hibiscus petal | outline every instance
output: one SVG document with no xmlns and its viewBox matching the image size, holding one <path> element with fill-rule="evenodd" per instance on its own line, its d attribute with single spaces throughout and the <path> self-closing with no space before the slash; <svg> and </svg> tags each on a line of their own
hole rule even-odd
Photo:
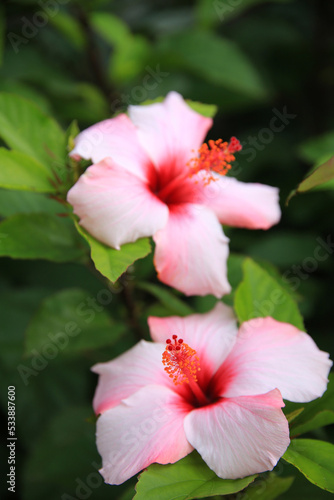
<svg viewBox="0 0 334 500">
<path fill-rule="evenodd" d="M 167 338 L 171 338 L 171 334 L 177 334 L 179 338 L 182 338 L 191 348 L 195 349 L 200 360 L 201 370 L 198 374 L 199 378 L 201 374 L 205 372 L 207 377 L 211 377 L 222 363 L 233 347 L 235 342 L 238 330 L 236 318 L 232 308 L 219 301 L 213 310 L 205 314 L 195 314 L 184 317 L 179 317 L 175 316 L 162 318 L 158 317 L 149 317 L 148 322 L 152 339 L 156 342 L 160 342 L 165 344 Z"/>
<path fill-rule="evenodd" d="M 209 467 L 220 477 L 226 479 L 235 479 L 270 470 L 274 467 L 289 445 L 289 430 L 288 423 L 281 409 L 284 405 L 279 391 L 275 390 L 266 394 L 249 397 L 243 397 L 228 399 L 223 398 L 221 402 L 192 411 L 185 419 L 184 426 L 187 439 L 201 455 Z"/>
<path fill-rule="evenodd" d="M 142 340 L 132 348 L 110 362 L 97 364 L 92 367 L 92 371 L 100 375 L 93 402 L 93 406 L 96 414 L 103 413 L 107 410 L 119 404 L 121 400 L 128 397 L 143 387 L 150 384 L 156 384 L 165 385 L 174 388 L 173 384 L 165 372 L 162 362 L 162 354 L 165 347 L 160 344 L 156 344 Z"/>
<path fill-rule="evenodd" d="M 109 159 L 105 159 L 99 163 L 90 166 L 68 193 L 68 201 L 73 205 L 74 211 L 80 218 L 80 223 L 85 229 L 99 240 L 108 245 L 119 249 L 122 244 L 135 241 L 139 238 L 152 235 L 166 225 L 168 217 L 168 208 L 152 193 L 144 182 Z"/>
<path fill-rule="evenodd" d="M 279 222 L 281 215 L 279 203 L 279 196 L 277 188 L 262 184 L 241 182 L 233 178 L 219 176 L 215 176 L 217 180 L 203 187 L 203 203 L 215 212 L 220 222 L 227 225 L 252 229 L 267 229 Z"/>
<path fill-rule="evenodd" d="M 177 159 L 180 168 L 186 168 L 186 164 L 194 154 L 193 150 L 197 150 L 200 146 L 213 122 L 211 118 L 207 118 L 194 111 L 186 104 L 181 95 L 175 92 L 170 92 L 162 103 L 157 103 L 145 106 L 129 106 L 129 114 L 132 121 L 138 128 L 138 135 L 141 143 L 150 156 L 154 164 L 159 168 L 159 165 L 165 165 L 168 158 L 171 163 Z"/>
<path fill-rule="evenodd" d="M 114 118 L 105 120 L 94 125 L 81 132 L 75 139 L 75 146 L 70 155 L 75 157 L 77 155 L 87 160 L 91 159 L 96 164 L 109 156 L 117 163 L 130 172 L 143 179 L 147 179 L 147 169 L 151 167 L 151 162 L 147 154 L 140 144 L 135 127 L 127 115 L 122 114 Z"/>
<path fill-rule="evenodd" d="M 325 392 L 328 381 L 327 377 L 332 363 L 328 358 L 328 353 L 320 351 L 310 336 L 287 323 L 278 322 L 271 317 L 254 319 L 242 324 L 234 348 L 217 374 L 216 390 L 219 390 L 219 378 L 221 386 L 221 394 L 227 397 L 235 397 L 241 395 L 253 395 L 266 392 L 276 387 L 281 391 L 283 398 L 296 402 L 307 402 L 319 397 Z M 229 383 L 224 382 L 224 373 L 229 379 Z"/>
<path fill-rule="evenodd" d="M 173 463 L 190 453 L 193 449 L 186 438 L 183 426 L 184 418 L 191 409 L 182 398 L 165 387 L 151 385 L 143 388 L 116 407 L 104 413 L 97 421 L 97 444 L 99 452 L 103 460 L 103 467 L 100 471 L 106 482 L 113 484 L 120 484 L 151 464 L 157 462 L 162 464 Z"/>
<path fill-rule="evenodd" d="M 202 295 L 212 294 L 219 298 L 230 292 L 231 288 L 227 280 L 227 272 L 228 242 L 214 213 L 204 206 L 191 204 L 171 205 L 169 219 L 166 227 L 155 234 L 154 239 L 156 246 L 154 261 L 158 274 L 159 280 L 183 292 L 187 295 Z"/>
</svg>

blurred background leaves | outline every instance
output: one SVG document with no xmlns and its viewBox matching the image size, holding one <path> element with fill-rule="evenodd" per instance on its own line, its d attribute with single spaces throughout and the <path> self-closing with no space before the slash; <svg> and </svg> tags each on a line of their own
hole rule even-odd
<svg viewBox="0 0 334 500">
<path fill-rule="evenodd" d="M 7 385 L 16 385 L 18 453 L 17 497 L 24 500 L 84 498 L 129 500 L 134 494 L 134 480 L 119 488 L 103 485 L 96 470 L 101 465 L 94 441 L 95 427 L 91 403 L 97 378 L 89 371 L 94 362 L 107 361 L 133 345 L 142 336 L 148 338 L 146 316 L 208 311 L 215 303 L 214 297 L 187 298 L 157 282 L 147 240 L 140 241 L 142 258 L 124 272 L 133 259 L 132 249 L 115 271 L 101 245 L 93 242 L 111 281 L 123 276 L 112 286 L 91 264 L 86 240 L 79 236 L 62 200 L 74 179 L 65 153 L 75 131 L 74 118 L 81 129 L 125 110 L 129 104 L 140 104 L 175 89 L 186 98 L 218 106 L 211 138 L 237 136 L 245 147 L 231 173 L 241 180 L 265 183 L 280 187 L 283 221 L 268 232 L 224 228 L 230 240 L 229 278 L 234 290 L 224 301 L 236 305 L 240 320 L 252 311 L 254 298 L 244 284 L 256 282 L 264 300 L 273 288 L 282 290 L 290 308 L 282 308 L 300 322 L 296 299 L 307 329 L 321 348 L 334 354 L 332 314 L 333 251 L 330 246 L 333 230 L 333 182 L 295 198 L 285 207 L 285 199 L 313 167 L 327 161 L 334 153 L 334 42 L 332 25 L 334 5 L 326 0 L 198 0 L 136 1 L 86 0 L 6 0 L 0 7 L 0 112 L 0 146 L 13 148 L 26 158 L 1 150 L 1 169 L 18 169 L 9 186 L 0 179 L 0 277 L 1 341 L 0 359 L 2 419 L 6 419 Z M 272 475 L 255 484 L 245 498 L 325 498 L 331 495 L 311 484 L 285 462 Z M 63 349 L 50 339 L 74 321 L 83 334 L 69 339 L 70 348 Z M 307 438 L 333 440 L 333 428 L 329 426 L 306 433 Z M 36 171 L 50 172 L 40 181 L 38 192 L 27 191 Z M 19 169 L 33 157 L 27 178 Z M 303 414 L 295 422 L 305 425 Z M 1 485 L 3 497 L 8 489 Z M 296 477 L 291 487 L 290 475 Z"/>
</svg>

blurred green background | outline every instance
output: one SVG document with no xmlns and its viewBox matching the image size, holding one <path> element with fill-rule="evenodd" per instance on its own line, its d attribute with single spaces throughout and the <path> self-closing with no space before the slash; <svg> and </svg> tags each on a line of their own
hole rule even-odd
<svg viewBox="0 0 334 500">
<path fill-rule="evenodd" d="M 268 261 L 278 268 L 283 285 L 297 296 L 307 330 L 321 348 L 334 354 L 333 326 L 333 249 L 323 242 L 333 241 L 333 182 L 311 193 L 294 197 L 286 207 L 285 199 L 312 167 L 334 154 L 334 40 L 333 35 L 334 3 L 325 0 L 285 1 L 237 0 L 160 1 L 58 0 L 10 0 L 1 4 L 0 90 L 17 94 L 33 101 L 66 129 L 75 118 L 81 129 L 127 108 L 128 104 L 138 104 L 176 90 L 189 99 L 218 105 L 219 109 L 210 137 L 228 139 L 234 134 L 245 145 L 231 173 L 242 180 L 279 186 L 283 216 L 281 223 L 267 232 L 226 228 L 232 254 L 249 255 L 260 262 Z M 134 480 L 120 487 L 105 486 L 96 471 L 101 465 L 95 446 L 93 410 L 90 406 L 97 378 L 88 370 L 96 362 L 110 359 L 135 343 L 143 330 L 147 336 L 146 317 L 150 314 L 176 314 L 180 306 L 146 283 L 157 283 L 151 255 L 131 266 L 120 285 L 116 286 L 110 304 L 98 313 L 87 334 L 87 340 L 95 328 L 101 330 L 101 348 L 85 344 L 62 350 L 44 366 L 28 349 L 26 331 L 32 328 L 42 302 L 55 294 L 59 301 L 59 328 L 72 317 L 76 305 L 96 297 L 104 286 L 83 262 L 56 263 L 1 258 L 0 267 L 2 418 L 6 425 L 7 385 L 16 385 L 17 425 L 17 498 L 25 500 L 86 498 L 127 500 L 133 497 Z M 49 213 L 59 213 L 59 205 L 45 195 L 0 190 L 0 217 L 4 218 L 14 213 L 34 213 L 46 206 Z M 317 489 L 300 476 L 284 498 L 328 498 L 330 494 Z M 184 303 L 199 311 L 205 311 L 213 304 L 212 297 L 184 299 Z M 22 365 L 34 370 L 21 377 L 17 367 Z M 314 435 L 329 440 L 331 428 Z M 50 307 L 56 319 L 58 311 L 53 300 Z M 319 245 L 323 248 L 321 261 L 316 256 Z M 3 481 L 1 495 L 6 498 L 7 488 Z M 2 448 L 3 460 L 7 462 L 7 450 Z M 292 471 L 284 464 L 283 476 Z"/>
</svg>

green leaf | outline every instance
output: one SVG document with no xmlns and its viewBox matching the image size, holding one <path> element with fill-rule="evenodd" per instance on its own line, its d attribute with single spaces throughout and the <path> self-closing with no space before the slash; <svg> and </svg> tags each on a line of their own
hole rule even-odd
<svg viewBox="0 0 334 500">
<path fill-rule="evenodd" d="M 289 413 L 286 413 L 286 417 L 289 423 L 289 424 L 295 420 L 304 410 L 304 407 L 301 407 Z"/>
<path fill-rule="evenodd" d="M 84 255 L 85 251 L 81 238 L 78 235 L 70 218 L 62 218 L 55 215 L 38 213 L 32 214 L 17 214 L 10 217 L 0 223 L 0 256 L 6 256 L 19 259 L 45 259 L 60 262 L 64 262 L 78 259 Z"/>
<path fill-rule="evenodd" d="M 118 17 L 110 13 L 106 12 L 95 12 L 91 14 L 90 19 L 91 24 L 95 31 L 111 44 L 117 46 L 121 46 L 124 40 L 131 37 L 131 33 L 126 23 L 125 23 Z"/>
<path fill-rule="evenodd" d="M 206 117 L 212 118 L 216 115 L 218 108 L 216 105 L 212 104 L 206 104 L 199 102 L 188 100 L 186 100 L 187 104 L 195 111 L 200 114 Z"/>
<path fill-rule="evenodd" d="M 63 460 L 67 460 L 67 454 L 70 453 L 77 463 L 75 468 L 80 476 L 80 469 L 87 460 L 83 455 L 89 451 L 92 451 L 94 439 L 91 430 L 91 425 L 86 421 L 92 412 L 90 408 L 70 408 L 53 417 L 40 438 L 36 441 L 35 451 L 29 459 L 25 472 L 25 476 L 31 475 L 30 479 L 26 476 L 25 480 L 30 480 L 30 482 L 38 482 L 44 477 L 48 478 L 52 483 L 56 483 L 53 473 L 54 467 L 60 472 L 63 472 Z M 63 458 L 55 462 L 54 457 L 58 455 L 62 450 Z M 53 450 L 52 457 L 48 456 L 51 448 Z M 39 469 L 42 461 L 43 468 Z M 68 473 L 67 480 L 71 476 Z M 63 475 L 60 481 L 64 481 Z"/>
<path fill-rule="evenodd" d="M 82 29 L 80 24 L 76 18 L 70 15 L 64 11 L 58 11 L 57 15 L 51 16 L 49 18 L 52 25 L 68 39 L 76 48 L 80 49 L 84 49 L 85 43 L 85 37 Z"/>
<path fill-rule="evenodd" d="M 225 480 L 220 478 L 210 469 L 196 452 L 194 452 L 174 464 L 163 465 L 153 464 L 139 476 L 139 480 L 136 486 L 136 494 L 133 500 L 188 500 L 217 495 L 225 495 L 235 493 L 243 489 L 251 483 L 255 479 L 256 475 L 246 477 L 242 479 L 232 480 Z"/>
<path fill-rule="evenodd" d="M 321 186 L 322 186 L 331 181 L 334 181 L 334 155 L 331 158 L 308 174 L 302 182 L 298 185 L 296 189 L 291 192 L 286 202 L 287 205 L 291 198 L 297 194 L 300 194 Z M 328 187 L 333 188 L 334 186 L 331 185 Z"/>
<path fill-rule="evenodd" d="M 78 126 L 77 120 L 73 120 L 66 131 L 66 140 L 67 148 L 69 152 L 73 149 L 75 145 L 74 142 L 75 137 L 79 134 L 80 130 Z"/>
<path fill-rule="evenodd" d="M 62 96 L 62 86 L 56 92 L 60 95 L 56 97 L 61 100 L 62 107 L 61 111 L 63 119 L 67 122 L 73 121 L 73 116 L 82 123 L 92 124 L 110 117 L 110 105 L 108 105 L 106 98 L 99 88 L 87 82 L 72 82 L 64 86 L 65 97 Z"/>
<path fill-rule="evenodd" d="M 294 436 L 304 434 L 318 428 L 326 426 L 334 423 L 334 411 L 328 410 L 323 410 L 318 413 L 313 417 L 309 420 L 303 424 L 296 424 L 291 430 L 291 434 Z"/>
<path fill-rule="evenodd" d="M 183 316 L 189 315 L 195 312 L 186 304 L 178 298 L 172 293 L 167 289 L 161 286 L 145 282 L 140 282 L 136 284 L 136 287 L 140 289 L 148 292 L 158 299 L 171 313 L 176 315 Z"/>
<path fill-rule="evenodd" d="M 318 163 L 321 158 L 326 157 L 323 161 L 325 161 L 333 155 L 334 149 L 334 129 L 322 135 L 311 139 L 309 139 L 303 143 L 299 146 L 298 150 L 300 157 L 311 164 Z"/>
<path fill-rule="evenodd" d="M 235 294 L 235 300 L 234 305 L 237 316 L 241 323 L 253 318 L 270 316 L 279 321 L 290 323 L 301 330 L 304 330 L 303 320 L 297 305 L 288 292 L 271 276 L 263 269 L 248 257 L 243 264 L 243 269 L 244 277 Z"/>
<path fill-rule="evenodd" d="M 164 96 L 160 96 L 153 99 L 148 99 L 144 101 L 143 101 L 139 104 L 143 106 L 157 103 L 160 103 L 164 101 L 165 97 Z"/>
<path fill-rule="evenodd" d="M 47 114 L 51 112 L 51 107 L 48 98 L 38 90 L 33 88 L 27 84 L 17 80 L 10 78 L 4 78 L 0 80 L 0 93 L 5 92 L 18 95 L 28 100 L 33 102 L 43 111 Z"/>
<path fill-rule="evenodd" d="M 216 297 L 212 295 L 208 295 L 204 296 L 196 296 L 192 298 L 192 306 L 194 310 L 197 313 L 206 313 L 212 310 L 216 305 L 218 301 Z"/>
<path fill-rule="evenodd" d="M 314 400 L 307 404 L 301 404 L 286 402 L 286 412 L 300 413 L 291 421 L 290 430 L 291 435 L 294 436 L 306 433 L 318 428 L 334 423 L 334 375 L 330 373 L 327 389 L 323 396 Z M 302 412 L 299 411 L 303 408 Z"/>
<path fill-rule="evenodd" d="M 283 456 L 284 460 L 285 460 L 294 466 L 311 482 L 318 486 L 318 487 L 334 493 L 334 445 L 330 443 L 322 441 L 307 439 L 296 439 L 292 440 L 288 449 Z"/>
<path fill-rule="evenodd" d="M 252 64 L 235 43 L 229 40 L 204 31 L 190 31 L 177 34 L 163 40 L 159 49 L 162 52 L 158 55 L 165 59 L 168 64 L 182 68 L 192 72 L 213 84 L 219 85 L 235 92 L 248 95 L 256 99 L 261 99 L 266 98 L 267 92 L 256 70 Z"/>
<path fill-rule="evenodd" d="M 0 93 L 0 135 L 9 147 L 34 158 L 36 160 L 54 170 L 61 176 L 64 166 L 66 152 L 65 141 L 65 134 L 54 120 L 46 115 L 33 103 L 21 97 L 8 93 Z"/>
<path fill-rule="evenodd" d="M 122 46 L 114 51 L 116 52 L 111 57 L 109 68 L 109 73 L 111 80 L 119 84 L 124 84 L 131 81 L 142 72 L 149 61 L 151 49 L 149 42 L 142 36 L 138 35 L 125 40 Z"/>
<path fill-rule="evenodd" d="M 125 489 L 127 490 L 117 499 L 120 500 L 133 500 L 135 491 L 133 486 L 128 487 L 130 488 Z"/>
<path fill-rule="evenodd" d="M 216 115 L 218 108 L 216 105 L 212 104 L 207 104 L 200 102 L 194 101 L 187 99 L 186 98 L 186 102 L 189 107 L 198 113 L 206 117 L 212 118 Z M 164 97 L 160 96 L 154 99 L 146 100 L 143 102 L 139 104 L 141 105 L 149 105 L 151 104 L 163 102 L 164 98 Z"/>
<path fill-rule="evenodd" d="M 6 33 L 6 19 L 4 6 L 0 6 L 0 66 L 2 65 L 3 61 L 3 57 L 5 41 Z"/>
<path fill-rule="evenodd" d="M 16 366 L 21 359 L 23 347 L 23 333 L 27 326 L 32 312 L 38 305 L 48 291 L 40 287 L 20 288 L 12 289 L 8 287 L 0 293 L 0 310 L 2 327 L 0 330 L 0 340 L 1 344 L 0 357 L 0 372 L 2 380 L 5 372 L 9 376 L 13 374 L 13 366 Z"/>
<path fill-rule="evenodd" d="M 0 187 L 11 189 L 50 193 L 58 191 L 55 185 L 51 183 L 50 172 L 46 166 L 40 163 L 33 158 L 23 153 L 16 151 L 10 151 L 4 148 L 0 148 Z"/>
<path fill-rule="evenodd" d="M 91 22 L 94 29 L 109 43 L 113 46 L 113 53 L 111 58 L 109 71 L 111 79 L 119 83 L 130 81 L 140 73 L 141 73 L 146 64 L 149 60 L 151 49 L 149 42 L 142 35 L 133 35 L 126 24 L 119 18 L 107 12 L 96 12 L 91 15 Z"/>
<path fill-rule="evenodd" d="M 128 243 L 121 246 L 120 250 L 114 249 L 100 242 L 88 233 L 76 222 L 76 228 L 89 244 L 91 251 L 91 257 L 97 270 L 106 277 L 113 283 L 122 275 L 133 262 L 144 257 L 150 253 L 151 249 L 150 243 L 148 238 L 142 238 L 133 243 Z"/>
<path fill-rule="evenodd" d="M 87 397 L 91 384 L 89 373 L 90 361 L 86 361 L 84 366 L 81 358 L 76 360 L 60 358 L 52 359 L 42 356 L 27 359 L 23 359 L 24 334 L 33 311 L 37 308 L 43 298 L 51 292 L 49 289 L 33 287 L 21 287 L 7 288 L 0 296 L 0 309 L 1 321 L 0 338 L 1 342 L 0 357 L 0 375 L 3 386 L 14 385 L 20 397 L 16 401 L 16 413 L 17 425 L 20 429 L 20 442 L 23 449 L 30 448 L 32 435 L 36 438 L 51 415 L 58 413 L 61 408 L 68 408 L 69 404 L 78 405 L 87 401 Z M 7 408 L 7 397 L 1 390 L 0 398 L 3 408 Z M 38 411 L 31 410 L 38 407 Z"/>
<path fill-rule="evenodd" d="M 112 344 L 118 339 L 125 327 L 113 324 L 112 320 L 99 300 L 99 294 L 94 298 L 83 289 L 65 289 L 51 296 L 44 300 L 31 320 L 26 333 L 26 341 L 25 354 L 30 355 L 33 350 L 42 351 L 47 345 L 54 345 L 65 354 L 71 354 Z M 105 297 L 107 292 L 111 303 L 112 295 L 110 290 L 102 289 Z"/>
<path fill-rule="evenodd" d="M 268 476 L 262 476 L 247 488 L 244 493 L 240 495 L 240 499 L 238 496 L 238 500 L 273 500 L 289 490 L 294 480 L 294 477 L 285 477 L 283 478 L 279 477 L 274 473 L 269 473 Z"/>
<path fill-rule="evenodd" d="M 34 445 L 23 468 L 21 479 L 24 493 L 23 498 L 38 500 L 71 500 L 85 498 L 91 498 L 95 500 L 102 500 L 108 498 L 116 498 L 115 493 L 116 488 L 109 485 L 104 484 L 103 479 L 98 471 L 100 467 L 100 459 L 96 450 L 95 437 L 95 426 L 88 421 L 93 412 L 91 408 L 86 402 L 84 406 L 69 406 L 54 414 L 50 414 L 51 418 L 39 436 L 34 436 Z"/>
<path fill-rule="evenodd" d="M 59 213 L 60 207 L 59 202 L 49 198 L 44 194 L 28 191 L 21 191 L 2 189 L 0 187 L 0 216 L 5 217 L 20 213 L 39 213 L 44 212 L 52 214 L 56 214 Z M 64 205 L 63 212 L 68 211 Z"/>
</svg>

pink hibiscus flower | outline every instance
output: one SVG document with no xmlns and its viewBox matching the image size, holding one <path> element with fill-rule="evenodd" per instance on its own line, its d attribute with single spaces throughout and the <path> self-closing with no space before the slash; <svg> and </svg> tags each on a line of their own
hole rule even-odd
<svg viewBox="0 0 334 500">
<path fill-rule="evenodd" d="M 297 402 L 307 402 L 321 396 L 326 389 L 328 373 L 332 364 L 326 353 L 319 350 L 309 335 L 286 323 L 279 322 L 269 317 L 253 319 L 242 324 L 239 330 L 232 309 L 219 302 L 212 311 L 204 315 L 196 314 L 185 317 L 149 318 L 150 331 L 154 342 L 141 341 L 130 350 L 110 362 L 95 365 L 92 370 L 100 375 L 93 403 L 95 412 L 100 415 L 97 422 L 97 446 L 103 460 L 102 475 L 107 483 L 120 484 L 152 463 L 157 462 L 161 464 L 174 463 L 196 449 L 207 464 L 219 477 L 233 479 L 273 469 L 289 444 L 289 430 L 288 423 L 281 409 L 284 405 L 282 398 Z"/>
<path fill-rule="evenodd" d="M 68 193 L 68 201 L 73 205 L 74 211 L 80 218 L 80 224 L 91 234 L 106 245 L 119 249 L 121 244 L 133 242 L 142 237 L 153 236 L 156 245 L 154 263 L 161 281 L 189 295 L 203 295 L 212 294 L 218 297 L 230 292 L 226 269 L 228 253 L 228 239 L 224 234 L 220 223 L 253 229 L 266 229 L 277 223 L 280 218 L 277 189 L 269 186 L 239 182 L 235 179 L 219 176 L 226 172 L 234 158 L 233 153 L 241 148 L 239 142 L 234 138 L 228 143 L 209 141 L 209 146 L 201 145 L 213 121 L 197 113 L 190 108 L 179 94 L 170 92 L 164 102 L 145 106 L 129 106 L 129 117 L 123 114 L 92 126 L 78 135 L 75 147 L 71 153 L 72 157 L 90 159 L 95 163 L 90 166 Z"/>
</svg>

